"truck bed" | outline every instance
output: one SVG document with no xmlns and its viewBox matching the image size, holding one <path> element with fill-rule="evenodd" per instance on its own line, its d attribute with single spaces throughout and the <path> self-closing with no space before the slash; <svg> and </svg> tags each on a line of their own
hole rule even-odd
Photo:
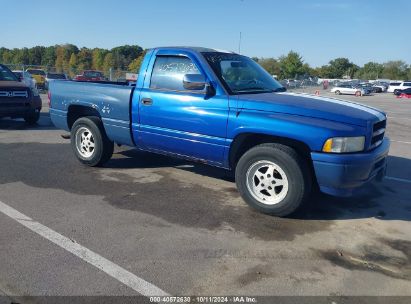
<svg viewBox="0 0 411 304">
<path fill-rule="evenodd" d="M 99 83 L 68 81 L 53 81 L 50 85 L 50 93 L 52 97 L 52 102 L 50 110 L 50 115 L 53 122 L 57 127 L 69 131 L 70 129 L 70 120 L 68 116 L 72 115 L 74 109 L 79 112 L 84 108 L 93 109 L 100 116 L 103 121 L 107 135 L 113 141 L 120 144 L 133 145 L 130 129 L 130 105 L 132 94 L 135 88 L 124 83 Z"/>
</svg>

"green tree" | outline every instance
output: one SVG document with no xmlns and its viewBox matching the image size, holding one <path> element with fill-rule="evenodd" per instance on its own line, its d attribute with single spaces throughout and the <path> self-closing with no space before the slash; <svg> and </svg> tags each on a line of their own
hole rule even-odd
<svg viewBox="0 0 411 304">
<path fill-rule="evenodd" d="M 70 65 L 69 63 L 72 53 L 77 54 L 79 51 L 78 47 L 72 44 L 66 44 L 62 45 L 63 49 L 64 49 L 63 62 L 63 71 L 67 73 L 68 73 L 70 69 Z"/>
<path fill-rule="evenodd" d="M 78 70 L 81 71 L 91 69 L 92 65 L 92 52 L 91 50 L 86 48 L 82 48 L 77 55 L 78 57 Z"/>
<path fill-rule="evenodd" d="M 113 54 L 111 53 L 107 53 L 104 58 L 103 67 L 104 72 L 107 74 L 111 67 L 112 69 L 114 64 Z"/>
<path fill-rule="evenodd" d="M 51 47 L 46 47 L 43 54 L 42 53 L 41 64 L 42 65 L 49 67 L 53 67 L 55 66 L 56 56 L 56 46 L 49 46 Z"/>
<path fill-rule="evenodd" d="M 323 65 L 323 66 L 315 68 L 316 74 L 319 76 L 317 77 L 326 78 L 332 78 L 331 75 L 331 73 L 329 65 Z"/>
<path fill-rule="evenodd" d="M 135 73 L 139 73 L 140 68 L 143 60 L 146 53 L 146 51 L 144 51 L 141 55 L 132 61 L 128 66 L 128 70 Z"/>
<path fill-rule="evenodd" d="M 303 70 L 304 70 L 306 75 L 314 77 L 318 77 L 319 76 L 319 72 L 318 74 L 317 69 L 311 67 L 306 63 L 305 62 L 303 66 Z"/>
<path fill-rule="evenodd" d="M 406 63 L 403 61 L 398 60 L 396 61 L 389 61 L 385 63 L 384 62 L 384 67 L 383 74 L 384 78 L 400 80 L 407 78 L 408 67 Z"/>
<path fill-rule="evenodd" d="M 383 74 L 384 66 L 381 64 L 374 62 L 368 62 L 361 68 L 356 72 L 355 77 L 361 79 L 367 79 L 365 80 L 376 79 L 381 78 L 382 74 Z"/>
<path fill-rule="evenodd" d="M 126 45 L 118 47 L 112 49 L 111 52 L 113 56 L 113 64 L 115 69 L 118 69 L 125 70 L 131 62 L 142 54 L 143 50 L 140 46 L 134 45 Z"/>
<path fill-rule="evenodd" d="M 92 52 L 92 68 L 97 70 L 101 70 L 103 69 L 104 59 L 104 52 L 102 49 L 95 48 Z"/>
<path fill-rule="evenodd" d="M 299 75 L 304 74 L 304 66 L 303 68 L 304 63 L 301 56 L 296 52 L 292 51 L 290 51 L 287 56 L 281 56 L 279 59 L 279 63 L 281 71 L 280 76 L 280 77 L 284 79 L 287 78 L 295 78 Z"/>
<path fill-rule="evenodd" d="M 346 58 L 337 58 L 335 59 L 330 61 L 329 64 L 328 73 L 329 78 L 342 78 L 345 76 L 353 76 L 357 68 L 355 65 Z"/>
<path fill-rule="evenodd" d="M 28 51 L 29 60 L 29 64 L 34 65 L 41 65 L 42 63 L 42 58 L 46 48 L 42 46 L 35 46 L 37 47 L 30 48 Z"/>
<path fill-rule="evenodd" d="M 28 48 L 23 48 L 21 49 L 13 49 L 13 53 L 14 53 L 12 61 L 12 63 L 17 64 L 21 64 L 28 65 L 30 61 L 29 58 L 29 53 Z"/>
<path fill-rule="evenodd" d="M 63 72 L 64 70 L 64 51 L 65 53 L 64 47 L 60 46 L 59 45 L 56 49 L 56 58 L 55 63 L 54 65 L 57 72 Z"/>
<path fill-rule="evenodd" d="M 70 57 L 69 64 L 69 75 L 72 77 L 77 74 L 77 68 L 78 62 L 77 55 L 74 53 L 72 53 Z"/>
<path fill-rule="evenodd" d="M 280 75 L 280 72 L 281 70 L 279 62 L 274 58 L 263 58 L 259 59 L 257 58 L 256 62 L 258 62 L 266 71 L 272 75 Z"/>
<path fill-rule="evenodd" d="M 11 50 L 5 48 L 1 48 L 0 51 L 0 58 L 1 62 L 6 63 L 11 63 L 13 59 L 13 54 Z"/>
</svg>

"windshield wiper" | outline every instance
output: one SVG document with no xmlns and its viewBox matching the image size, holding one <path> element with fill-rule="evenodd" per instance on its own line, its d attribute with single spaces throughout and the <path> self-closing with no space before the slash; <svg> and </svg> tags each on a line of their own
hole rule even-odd
<svg viewBox="0 0 411 304">
<path fill-rule="evenodd" d="M 258 87 L 251 87 L 246 89 L 240 90 L 235 90 L 235 93 L 241 93 L 258 92 L 272 92 L 272 90 L 264 88 Z"/>
<path fill-rule="evenodd" d="M 286 88 L 282 87 L 274 89 L 269 89 L 258 87 L 253 87 L 242 90 L 237 90 L 234 92 L 239 94 L 248 93 L 268 93 L 281 92 L 285 92 L 286 90 Z"/>
<path fill-rule="evenodd" d="M 271 91 L 273 92 L 285 92 L 287 89 L 284 87 L 279 87 L 281 88 L 277 88 L 273 90 Z"/>
</svg>

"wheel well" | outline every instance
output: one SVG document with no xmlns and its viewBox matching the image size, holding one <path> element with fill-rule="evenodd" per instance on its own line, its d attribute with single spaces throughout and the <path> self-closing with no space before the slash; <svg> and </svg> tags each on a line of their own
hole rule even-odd
<svg viewBox="0 0 411 304">
<path fill-rule="evenodd" d="M 229 158 L 229 162 L 230 168 L 234 169 L 236 165 L 241 156 L 250 149 L 258 145 L 266 143 L 277 143 L 285 145 L 290 147 L 296 150 L 300 156 L 302 156 L 308 163 L 310 167 L 312 166 L 311 161 L 311 151 L 309 147 L 304 143 L 300 141 L 288 138 L 261 134 L 246 133 L 237 136 L 231 145 Z"/>
<path fill-rule="evenodd" d="M 67 118 L 67 123 L 70 130 L 76 120 L 82 117 L 89 116 L 95 116 L 101 118 L 100 113 L 95 109 L 91 107 L 78 105 L 71 105 L 73 106 L 69 106 Z"/>
</svg>

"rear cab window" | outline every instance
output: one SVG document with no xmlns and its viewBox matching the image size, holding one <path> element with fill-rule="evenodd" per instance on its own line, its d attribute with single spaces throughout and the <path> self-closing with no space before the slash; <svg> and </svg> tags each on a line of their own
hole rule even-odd
<svg viewBox="0 0 411 304">
<path fill-rule="evenodd" d="M 201 74 L 198 68 L 192 61 L 190 58 L 183 56 L 167 56 L 161 55 L 156 57 L 151 77 L 150 85 L 150 89 L 160 90 L 183 91 L 187 91 L 183 86 L 183 79 L 185 74 Z"/>
</svg>

